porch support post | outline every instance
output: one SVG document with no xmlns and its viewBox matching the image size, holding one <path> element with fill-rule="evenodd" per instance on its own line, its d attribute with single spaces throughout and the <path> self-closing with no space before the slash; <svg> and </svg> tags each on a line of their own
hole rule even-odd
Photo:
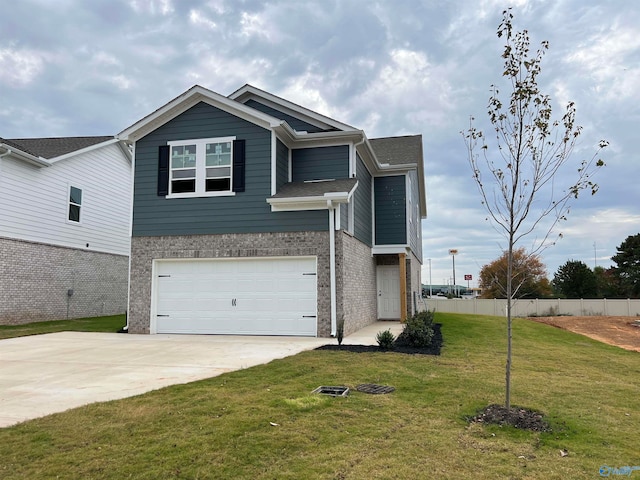
<svg viewBox="0 0 640 480">
<path fill-rule="evenodd" d="M 400 295 L 400 320 L 405 322 L 407 315 L 407 293 L 406 270 L 406 253 L 400 253 L 399 256 Z"/>
</svg>

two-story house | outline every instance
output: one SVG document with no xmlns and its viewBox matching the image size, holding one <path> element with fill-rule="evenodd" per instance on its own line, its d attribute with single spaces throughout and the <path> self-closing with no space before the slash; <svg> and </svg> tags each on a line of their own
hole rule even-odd
<svg viewBox="0 0 640 480">
<path fill-rule="evenodd" d="M 84 137 L 0 139 L 0 293 L 0 324 L 16 324 L 39 321 L 121 314 L 126 311 L 130 238 L 131 187 L 132 172 L 130 151 L 127 146 L 112 136 Z"/>
<path fill-rule="evenodd" d="M 426 217 L 422 144 L 421 135 L 368 139 L 363 131 L 246 84 L 227 97 L 196 85 L 120 133 L 118 138 L 131 144 L 134 152 L 134 190 L 128 328 L 130 333 L 182 333 L 333 336 L 342 323 L 345 335 L 380 319 L 400 319 L 412 313 L 421 291 L 420 271 L 422 262 L 421 219 Z"/>
</svg>

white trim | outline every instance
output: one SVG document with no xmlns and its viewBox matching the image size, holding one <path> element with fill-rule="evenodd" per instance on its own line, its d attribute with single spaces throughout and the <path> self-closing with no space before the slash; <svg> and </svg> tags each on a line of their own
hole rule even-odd
<svg viewBox="0 0 640 480">
<path fill-rule="evenodd" d="M 135 175 L 135 157 L 136 143 L 134 142 L 131 147 L 131 171 L 132 173 L 130 177 L 130 194 L 129 237 L 131 240 L 133 231 L 133 211 L 135 188 L 135 183 L 134 179 Z M 129 328 L 130 308 L 130 302 L 131 296 L 130 292 L 131 288 L 131 275 L 132 253 L 132 243 L 130 240 L 129 246 L 127 288 L 127 297 L 126 324 L 124 328 L 127 332 Z"/>
<path fill-rule="evenodd" d="M 84 213 L 83 211 L 85 206 L 85 188 L 77 182 L 67 182 L 66 210 L 66 215 L 65 220 L 67 224 L 79 226 L 83 223 L 82 221 Z M 79 221 L 74 221 L 69 218 L 71 204 L 79 207 Z M 74 188 L 80 190 L 81 199 L 79 203 L 71 203 L 71 188 Z"/>
<path fill-rule="evenodd" d="M 329 219 L 330 263 L 330 291 L 331 311 L 330 315 L 331 321 L 331 336 L 336 336 L 337 332 L 337 316 L 336 271 L 335 265 L 336 261 L 335 254 L 335 209 L 331 204 L 329 210 Z"/>
<path fill-rule="evenodd" d="M 410 246 L 406 244 L 398 244 L 394 245 L 390 245 L 372 246 L 372 254 L 376 255 L 387 254 L 410 253 Z"/>
<path fill-rule="evenodd" d="M 271 207 L 271 212 L 284 211 L 320 210 L 336 207 L 332 204 L 349 203 L 354 193 L 358 186 L 358 182 L 356 182 L 350 192 L 330 192 L 323 195 L 302 197 L 267 198 L 266 201 Z"/>
<path fill-rule="evenodd" d="M 271 195 L 275 195 L 277 192 L 277 139 L 276 133 L 273 129 L 271 132 Z"/>
<path fill-rule="evenodd" d="M 264 128 L 269 129 L 281 124 L 281 120 L 277 119 L 198 85 L 196 85 L 185 92 L 135 123 L 118 134 L 116 138 L 129 142 L 136 141 L 174 118 L 198 103 L 203 102 Z"/>
<path fill-rule="evenodd" d="M 49 159 L 49 163 L 53 164 L 66 159 L 95 150 L 101 148 L 120 142 L 115 136 L 113 139 L 107 140 L 103 142 L 99 143 L 77 150 L 55 157 Z"/>
<path fill-rule="evenodd" d="M 227 97 L 243 104 L 249 100 L 253 99 L 265 105 L 297 118 L 319 128 L 326 129 L 330 127 L 336 128 L 340 130 L 357 130 L 353 127 L 314 111 L 308 109 L 285 99 L 277 96 L 248 84 L 245 84 Z"/>
<path fill-rule="evenodd" d="M 195 145 L 196 150 L 195 154 L 196 158 L 196 162 L 193 168 L 195 171 L 195 192 L 169 193 L 165 198 L 169 199 L 180 198 L 206 197 L 229 196 L 234 196 L 233 187 L 233 158 L 234 152 L 233 143 L 236 139 L 235 135 L 225 137 L 202 138 L 170 141 L 166 143 L 170 148 L 169 167 L 169 192 L 172 191 L 173 183 L 172 150 L 174 146 L 178 146 Z M 226 143 L 231 144 L 230 157 L 230 164 L 221 166 L 229 169 L 229 189 L 217 191 L 206 191 L 207 170 L 206 159 L 206 144 Z M 191 170 L 191 166 L 187 169 Z M 227 178 L 225 176 L 220 178 Z"/>
<path fill-rule="evenodd" d="M 410 246 L 412 237 L 411 234 L 411 227 L 412 219 L 411 221 L 412 212 L 412 208 L 410 208 L 412 203 L 411 179 L 407 171 L 405 175 L 405 208 L 406 230 L 406 236 L 407 242 Z"/>
<path fill-rule="evenodd" d="M 292 149 L 288 147 L 287 146 L 288 152 L 288 181 L 289 183 L 292 182 Z"/>
<path fill-rule="evenodd" d="M 158 283 L 157 266 L 157 262 L 165 259 L 152 259 L 152 268 L 151 275 L 152 280 L 150 301 L 151 301 L 150 309 L 149 328 L 149 334 L 157 334 L 157 313 Z"/>
<path fill-rule="evenodd" d="M 51 162 L 46 159 L 42 157 L 37 157 L 22 151 L 13 146 L 4 143 L 0 143 L 0 147 L 6 151 L 0 157 L 12 156 L 18 159 L 39 167 L 46 167 L 51 166 Z"/>
</svg>

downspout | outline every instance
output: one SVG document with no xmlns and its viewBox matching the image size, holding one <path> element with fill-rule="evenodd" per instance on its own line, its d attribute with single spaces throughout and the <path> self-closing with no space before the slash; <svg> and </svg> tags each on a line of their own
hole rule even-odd
<svg viewBox="0 0 640 480">
<path fill-rule="evenodd" d="M 0 159 L 4 158 L 4 157 L 9 155 L 13 152 L 12 151 L 11 149 L 7 149 L 5 153 L 1 154 L 0 155 Z"/>
<path fill-rule="evenodd" d="M 130 302 L 131 298 L 131 274 L 132 250 L 133 216 L 133 211 L 135 176 L 135 149 L 136 145 L 135 142 L 131 145 L 131 173 L 130 182 L 131 180 L 130 189 L 130 211 L 129 226 L 129 240 L 130 244 L 129 251 L 128 272 L 127 293 L 127 298 L 126 325 L 122 328 L 123 333 L 129 333 Z"/>
<path fill-rule="evenodd" d="M 332 201 L 328 199 L 327 203 L 329 214 L 329 220 L 330 266 L 330 288 L 331 310 L 330 316 L 331 318 L 331 336 L 335 337 L 337 334 L 337 316 L 336 281 L 335 256 L 335 207 Z"/>
</svg>

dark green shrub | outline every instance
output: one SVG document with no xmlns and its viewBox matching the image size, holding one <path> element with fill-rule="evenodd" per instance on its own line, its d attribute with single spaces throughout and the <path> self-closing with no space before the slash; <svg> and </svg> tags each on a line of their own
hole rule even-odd
<svg viewBox="0 0 640 480">
<path fill-rule="evenodd" d="M 426 310 L 417 313 L 408 319 L 407 319 L 403 330 L 395 342 L 399 345 L 405 345 L 422 348 L 430 346 L 434 336 L 433 322 L 434 316 L 433 311 Z"/>
<path fill-rule="evenodd" d="M 389 328 L 387 330 L 379 332 L 376 336 L 376 340 L 380 348 L 384 350 L 389 350 L 393 349 L 394 344 L 395 340 L 395 336 L 391 332 Z"/>
</svg>

